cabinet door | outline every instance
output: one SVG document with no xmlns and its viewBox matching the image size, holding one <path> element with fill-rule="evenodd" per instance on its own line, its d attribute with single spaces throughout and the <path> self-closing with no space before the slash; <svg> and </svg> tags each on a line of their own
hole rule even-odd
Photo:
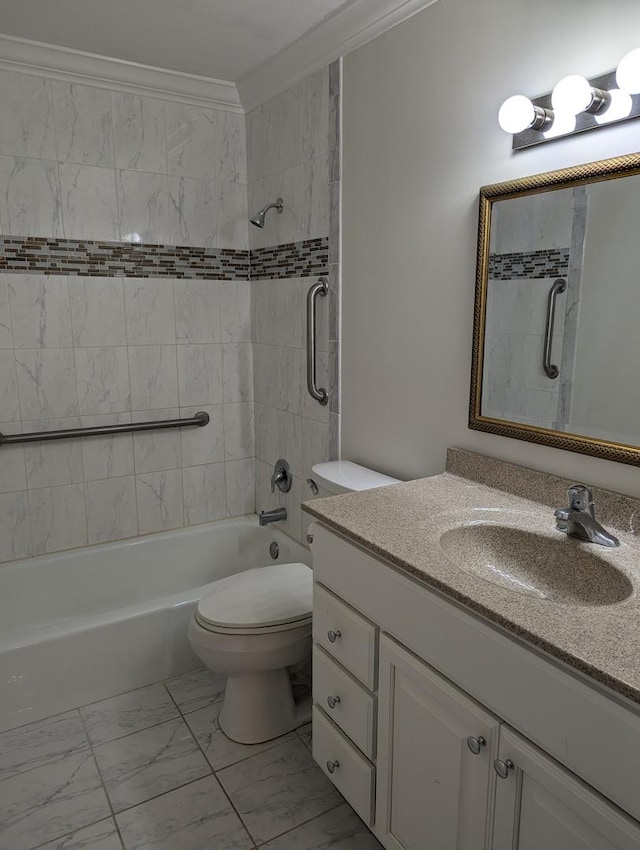
<svg viewBox="0 0 640 850">
<path fill-rule="evenodd" d="M 640 825 L 624 814 L 620 810 L 541 751 L 508 728 L 504 726 L 501 731 L 498 762 L 496 766 L 503 778 L 497 779 L 493 850 L 606 850 L 640 850 Z"/>
<path fill-rule="evenodd" d="M 380 641 L 379 718 L 378 737 L 376 834 L 388 850 L 482 850 L 489 845 L 489 812 L 496 776 L 491 766 L 497 755 L 499 720 L 385 634 Z"/>
</svg>

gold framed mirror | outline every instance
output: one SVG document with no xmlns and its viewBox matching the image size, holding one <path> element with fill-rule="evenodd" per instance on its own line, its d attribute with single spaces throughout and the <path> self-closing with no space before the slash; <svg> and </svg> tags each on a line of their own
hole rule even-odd
<svg viewBox="0 0 640 850">
<path fill-rule="evenodd" d="M 469 428 L 640 466 L 640 153 L 485 186 L 480 189 L 478 239 L 469 420 Z"/>
</svg>

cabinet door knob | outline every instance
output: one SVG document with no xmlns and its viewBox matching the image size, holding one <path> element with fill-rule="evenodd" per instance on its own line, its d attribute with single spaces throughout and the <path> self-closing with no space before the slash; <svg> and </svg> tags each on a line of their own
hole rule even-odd
<svg viewBox="0 0 640 850">
<path fill-rule="evenodd" d="M 333 643 L 338 639 L 342 637 L 341 632 L 342 631 L 336 630 L 329 630 L 327 634 L 330 642 Z"/>
<path fill-rule="evenodd" d="M 340 767 L 338 759 L 333 761 L 327 761 L 326 765 L 329 773 L 333 774 L 336 769 Z"/>
<path fill-rule="evenodd" d="M 494 761 L 494 769 L 499 778 L 504 779 L 508 778 L 509 771 L 515 767 L 514 763 L 509 759 L 503 761 L 503 760 L 498 759 Z"/>
<path fill-rule="evenodd" d="M 482 736 L 469 736 L 466 741 L 469 749 L 474 755 L 479 755 L 484 747 L 486 746 L 486 739 Z"/>
<path fill-rule="evenodd" d="M 334 696 L 331 696 L 331 695 L 327 697 L 327 703 L 329 708 L 333 710 L 337 704 L 338 704 L 342 701 L 338 695 Z"/>
</svg>

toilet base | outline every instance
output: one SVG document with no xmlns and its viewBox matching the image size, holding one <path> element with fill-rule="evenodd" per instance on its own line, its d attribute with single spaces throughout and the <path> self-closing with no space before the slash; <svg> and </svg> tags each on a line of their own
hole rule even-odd
<svg viewBox="0 0 640 850">
<path fill-rule="evenodd" d="M 293 695 L 289 673 L 286 668 L 250 673 L 230 674 L 227 681 L 224 703 L 218 719 L 220 727 L 226 736 L 237 743 L 246 744 L 257 744 L 279 737 L 295 729 L 300 723 Z"/>
</svg>

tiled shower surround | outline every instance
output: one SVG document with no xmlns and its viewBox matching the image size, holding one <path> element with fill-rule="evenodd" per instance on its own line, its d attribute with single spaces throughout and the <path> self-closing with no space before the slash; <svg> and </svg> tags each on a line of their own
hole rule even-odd
<svg viewBox="0 0 640 850">
<path fill-rule="evenodd" d="M 274 411 L 278 411 L 278 454 L 291 460 L 299 503 L 309 464 L 329 457 L 329 410 L 302 398 L 305 374 L 279 357 L 274 373 L 266 370 L 260 346 L 295 350 L 298 363 L 303 353 L 304 295 L 312 277 L 329 269 L 329 70 L 325 69 L 247 115 L 250 168 L 247 174 L 244 115 L 0 71 L 0 369 L 0 431 L 6 433 L 189 416 L 201 408 L 212 416 L 208 427 L 0 448 L 0 562 L 252 512 L 266 457 L 273 455 Z M 264 231 L 255 230 L 249 246 L 248 211 L 269 201 L 274 190 L 286 199 L 283 215 L 270 211 Z M 319 379 L 326 385 L 329 303 L 320 303 Z M 300 511 L 293 503 L 285 531 L 302 538 Z M 285 375 L 297 383 L 286 390 L 294 401 L 281 402 L 277 389 Z M 289 338 L 273 332 L 291 319 L 295 328 Z M 337 330 L 336 287 L 331 300 Z M 261 150 L 251 143 L 260 134 Z"/>
</svg>

